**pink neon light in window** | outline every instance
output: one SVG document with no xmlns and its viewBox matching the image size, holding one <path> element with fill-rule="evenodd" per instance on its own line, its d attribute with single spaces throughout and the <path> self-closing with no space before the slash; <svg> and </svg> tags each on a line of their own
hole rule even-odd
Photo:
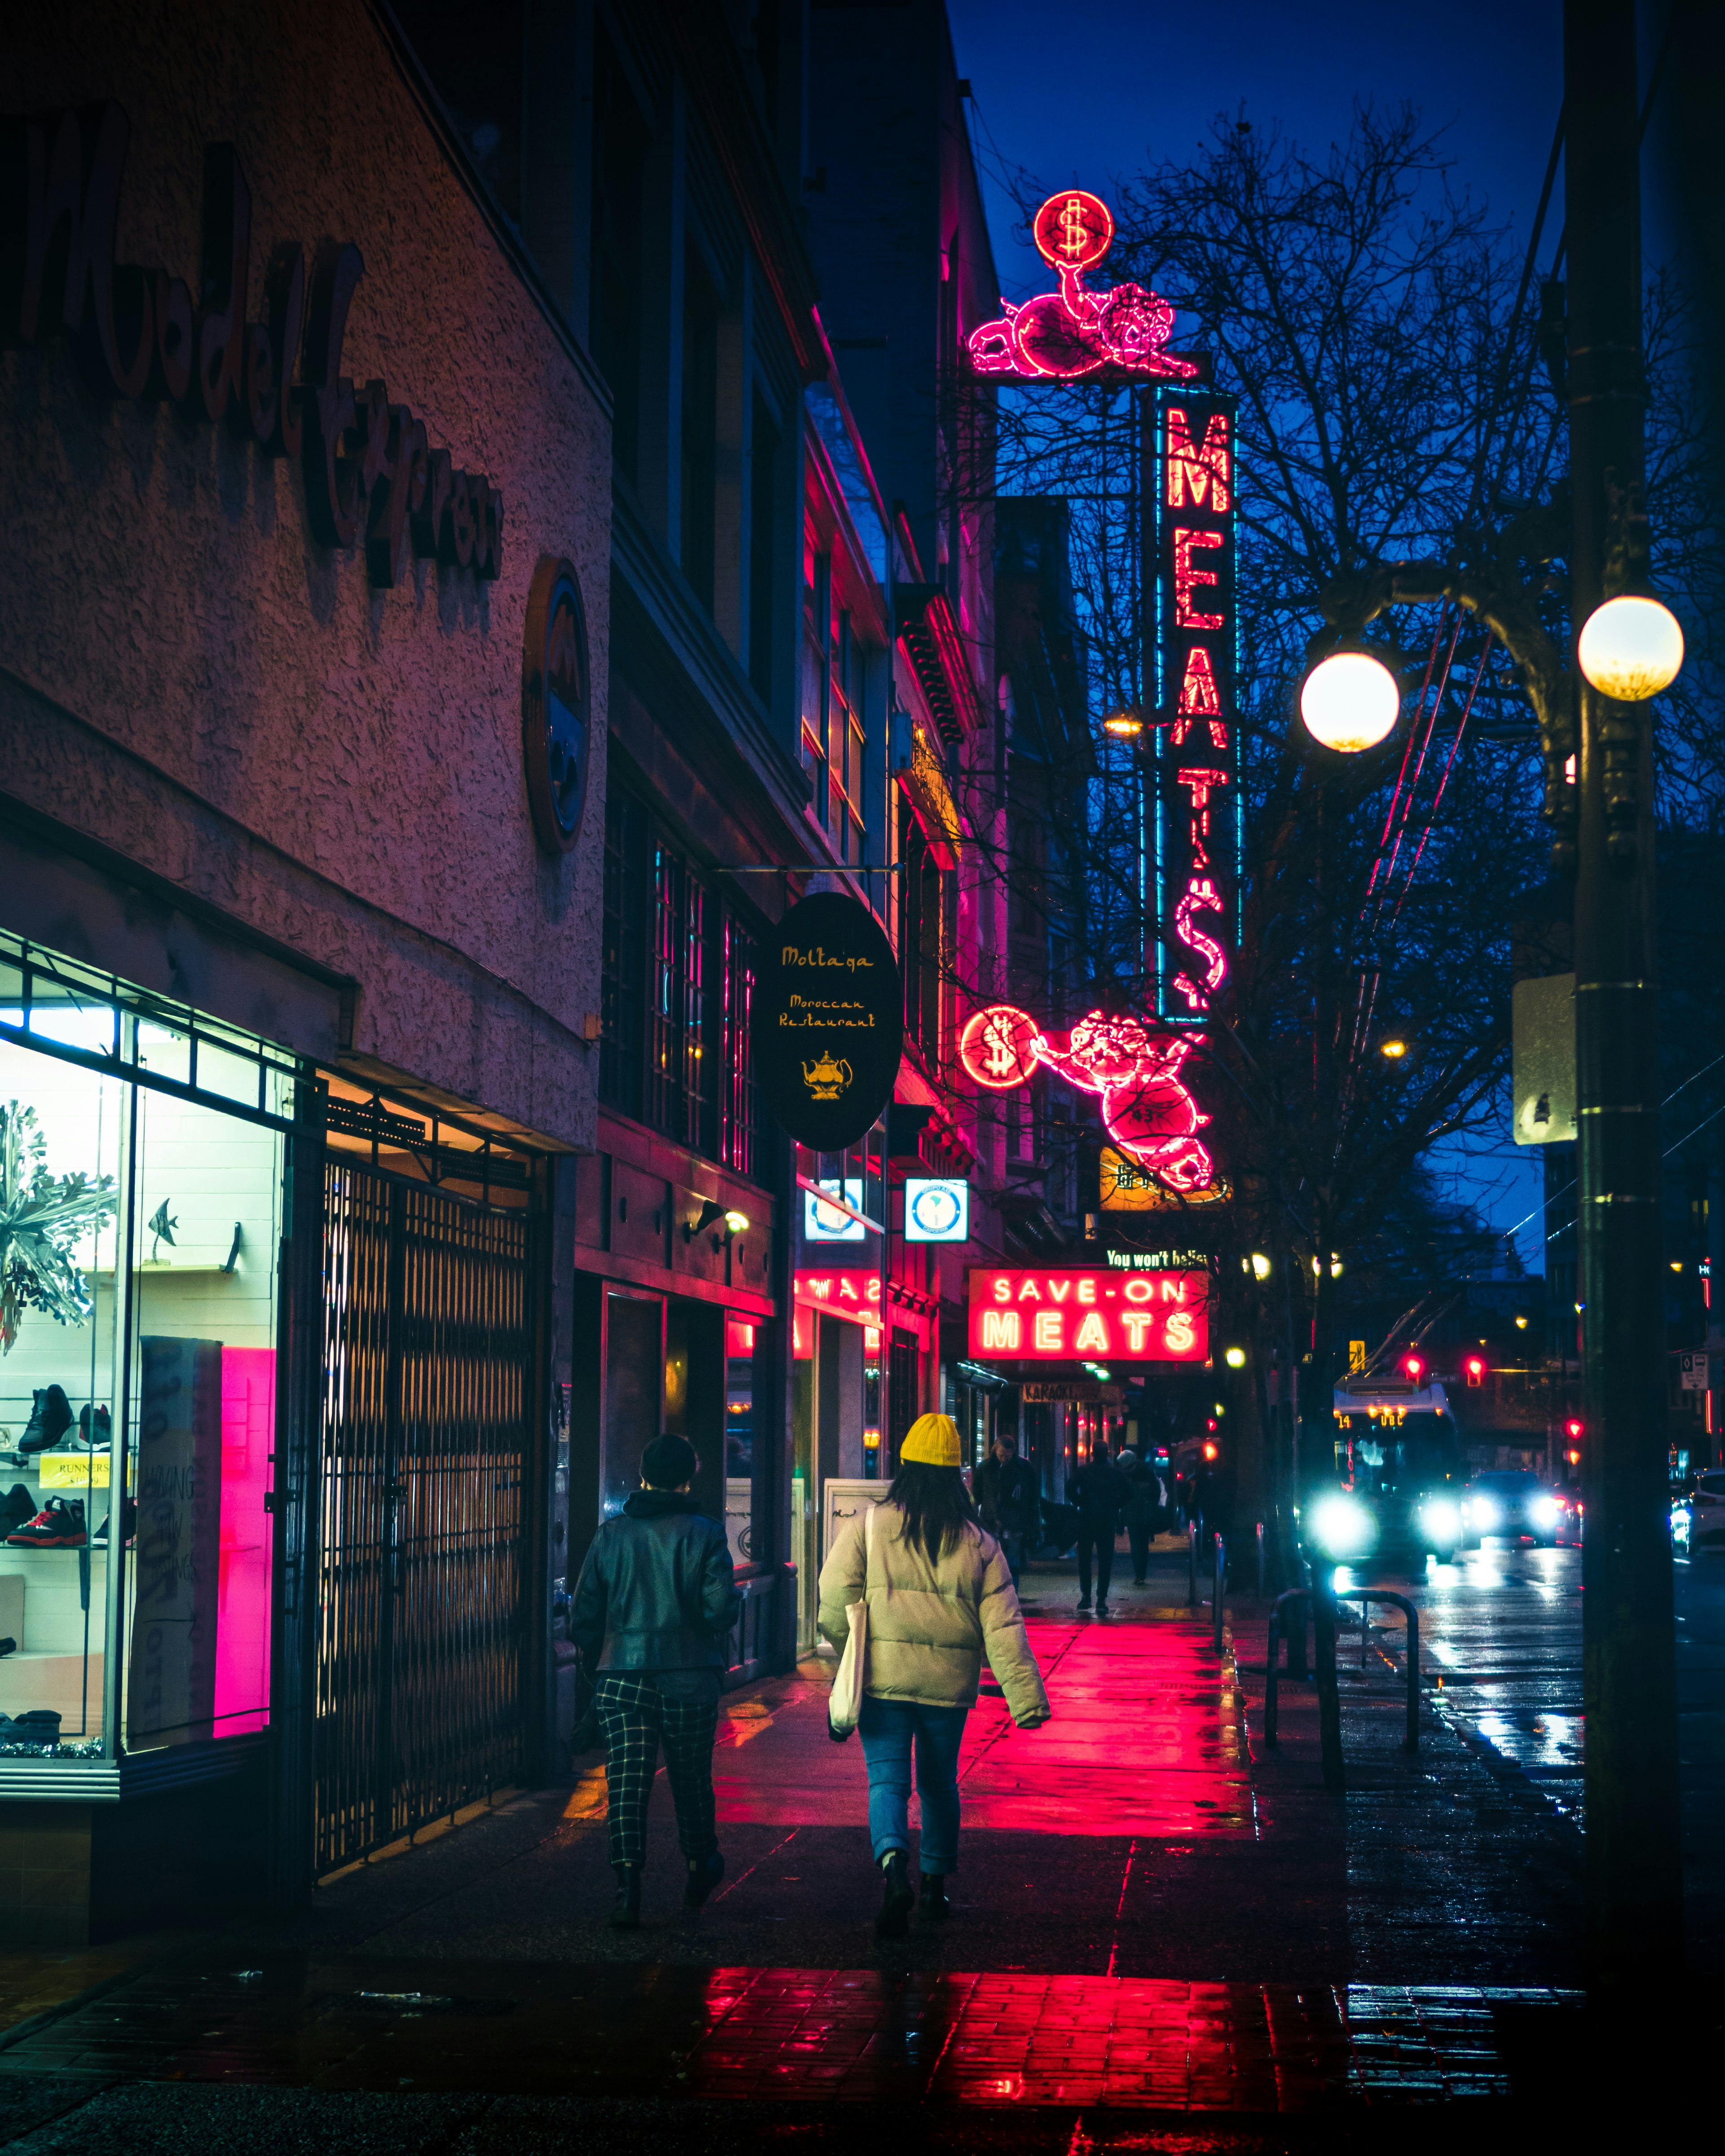
<svg viewBox="0 0 1725 2156">
<path fill-rule="evenodd" d="M 1226 750 L 1229 735 L 1220 716 L 1220 698 L 1208 648 L 1195 644 L 1189 649 L 1175 720 L 1171 732 L 1172 744 L 1183 746 L 1188 737 L 1194 716 L 1207 719 L 1212 746 Z"/>
<path fill-rule="evenodd" d="M 1189 415 L 1183 408 L 1170 407 L 1168 413 L 1167 464 L 1167 506 L 1184 507 L 1189 493 L 1193 507 L 1204 507 L 1208 495 L 1209 506 L 1219 514 L 1230 511 L 1231 471 L 1229 421 L 1226 413 L 1213 412 L 1206 425 L 1202 444 L 1195 449 L 1191 438 Z"/>
<path fill-rule="evenodd" d="M 219 1736 L 264 1728 L 269 1720 L 273 1518 L 264 1507 L 271 1486 L 275 1406 L 276 1356 L 273 1349 L 224 1346 L 222 1350 L 222 1419 L 218 1593 L 214 1698 L 215 1732 Z"/>
<path fill-rule="evenodd" d="M 1227 542 L 1223 532 L 1176 527 L 1173 536 L 1176 626 L 1182 629 L 1218 630 L 1224 626 L 1223 615 L 1194 611 L 1194 596 L 1198 587 L 1216 587 L 1219 580 L 1215 572 L 1195 567 L 1191 558 L 1194 552 L 1221 550 Z"/>
</svg>

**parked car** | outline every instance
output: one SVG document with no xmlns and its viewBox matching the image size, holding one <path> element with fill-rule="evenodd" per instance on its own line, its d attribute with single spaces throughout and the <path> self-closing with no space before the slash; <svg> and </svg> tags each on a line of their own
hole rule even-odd
<svg viewBox="0 0 1725 2156">
<path fill-rule="evenodd" d="M 1514 1541 L 1527 1537 L 1541 1547 L 1555 1547 L 1569 1517 L 1565 1499 L 1530 1471 L 1487 1471 L 1476 1475 L 1464 1491 L 1461 1501 L 1465 1548 L 1476 1548 L 1489 1537 Z"/>
<path fill-rule="evenodd" d="M 1725 1548 L 1725 1471 L 1707 1471 L 1672 1483 L 1671 1495 L 1671 1520 L 1674 1539 L 1694 1549 L 1710 1547 L 1715 1549 Z"/>
</svg>

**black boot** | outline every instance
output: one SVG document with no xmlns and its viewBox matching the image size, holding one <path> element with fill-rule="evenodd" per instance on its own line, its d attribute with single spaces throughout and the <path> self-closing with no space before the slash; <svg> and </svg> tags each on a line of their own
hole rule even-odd
<svg viewBox="0 0 1725 2156">
<path fill-rule="evenodd" d="M 638 1928 L 639 1922 L 641 1867 L 636 1864 L 620 1863 L 613 1867 L 618 1882 L 616 1900 L 609 1922 L 612 1928 L 622 1930 Z"/>
<path fill-rule="evenodd" d="M 34 1390 L 33 1413 L 18 1441 L 18 1450 L 20 1454 L 37 1453 L 56 1445 L 74 1421 L 66 1394 L 58 1383 Z"/>
<path fill-rule="evenodd" d="M 906 1856 L 902 1851 L 892 1851 L 880 1860 L 880 1867 L 884 1877 L 885 1887 L 882 1906 L 876 1920 L 876 1934 L 882 1938 L 899 1938 L 905 1935 L 914 1897 L 909 1879 Z"/>
<path fill-rule="evenodd" d="M 691 1910 L 697 1909 L 702 1905 L 724 1874 L 725 1862 L 721 1853 L 716 1850 L 705 1859 L 689 1861 L 684 1901 L 685 1908 Z"/>
<path fill-rule="evenodd" d="M 920 1903 L 922 1917 L 932 1921 L 941 1921 L 950 1914 L 946 1876 L 924 1872 L 920 1878 Z"/>
</svg>

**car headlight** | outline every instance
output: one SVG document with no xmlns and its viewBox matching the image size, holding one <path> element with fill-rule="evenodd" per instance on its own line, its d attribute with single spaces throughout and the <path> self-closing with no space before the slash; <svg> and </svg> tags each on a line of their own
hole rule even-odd
<svg viewBox="0 0 1725 2156">
<path fill-rule="evenodd" d="M 1540 1528 L 1553 1527 L 1562 1516 L 1562 1507 L 1554 1497 L 1545 1496 L 1534 1500 L 1529 1509 L 1531 1520 Z"/>
<path fill-rule="evenodd" d="M 1373 1538 L 1373 1525 L 1371 1513 L 1354 1498 L 1336 1493 L 1322 1500 L 1312 1512 L 1312 1530 L 1318 1544 L 1331 1558 L 1344 1558 L 1364 1550 Z"/>
<path fill-rule="evenodd" d="M 1489 1531 L 1496 1528 L 1500 1522 L 1497 1508 L 1490 1501 L 1484 1498 L 1475 1498 L 1469 1501 L 1469 1516 L 1471 1522 L 1476 1530 Z"/>
<path fill-rule="evenodd" d="M 1459 1507 L 1448 1499 L 1436 1499 L 1422 1507 L 1421 1521 L 1428 1534 L 1438 1540 L 1458 1540 L 1461 1532 L 1461 1518 Z"/>
</svg>

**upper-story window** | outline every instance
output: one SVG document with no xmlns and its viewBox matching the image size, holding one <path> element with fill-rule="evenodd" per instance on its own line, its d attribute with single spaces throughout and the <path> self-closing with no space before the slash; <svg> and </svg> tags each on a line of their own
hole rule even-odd
<svg viewBox="0 0 1725 2156">
<path fill-rule="evenodd" d="M 899 959 L 904 987 L 906 1031 L 932 1069 L 939 1070 L 944 1060 L 946 1043 L 943 1020 L 948 1004 L 947 983 L 956 924 L 956 878 L 942 873 L 909 801 L 900 799 Z"/>
<path fill-rule="evenodd" d="M 801 757 L 811 783 L 815 812 L 829 834 L 834 852 L 841 861 L 860 865 L 866 858 L 866 763 L 865 657 L 848 609 L 834 604 L 830 556 L 805 550 L 803 647 Z"/>
</svg>

